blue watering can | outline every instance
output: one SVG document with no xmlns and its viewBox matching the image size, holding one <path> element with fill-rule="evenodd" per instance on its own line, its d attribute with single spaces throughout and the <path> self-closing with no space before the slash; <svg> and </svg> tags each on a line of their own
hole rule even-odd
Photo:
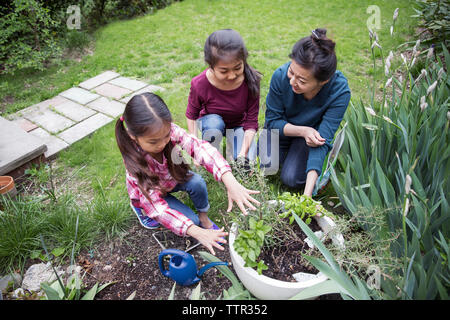
<svg viewBox="0 0 450 320">
<path fill-rule="evenodd" d="M 212 267 L 220 265 L 228 265 L 228 262 L 213 262 L 206 265 L 199 270 L 197 270 L 197 266 L 195 260 L 192 255 L 180 250 L 176 249 L 167 249 L 162 251 L 159 255 L 158 259 L 159 265 L 160 270 L 163 275 L 169 277 L 175 281 L 178 285 L 188 286 L 194 284 L 198 282 L 205 271 Z M 165 269 L 163 263 L 163 257 L 167 255 L 173 255 L 170 259 L 169 266 L 168 270 Z"/>
</svg>

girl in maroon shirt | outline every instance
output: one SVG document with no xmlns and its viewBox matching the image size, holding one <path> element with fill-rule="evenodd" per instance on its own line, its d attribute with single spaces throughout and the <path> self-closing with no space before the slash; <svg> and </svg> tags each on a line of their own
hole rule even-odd
<svg viewBox="0 0 450 320">
<path fill-rule="evenodd" d="M 205 60 L 209 67 L 191 80 L 191 86 L 186 113 L 188 131 L 195 136 L 198 128 L 202 133 L 202 139 L 210 142 L 219 150 L 223 135 L 227 137 L 227 150 L 233 150 L 233 160 L 240 158 L 246 158 L 253 161 L 256 156 L 256 145 L 253 139 L 258 128 L 258 121 L 260 90 L 260 73 L 248 65 L 247 61 L 248 53 L 242 38 L 237 31 L 231 29 L 217 30 L 207 38 L 204 49 Z"/>
</svg>

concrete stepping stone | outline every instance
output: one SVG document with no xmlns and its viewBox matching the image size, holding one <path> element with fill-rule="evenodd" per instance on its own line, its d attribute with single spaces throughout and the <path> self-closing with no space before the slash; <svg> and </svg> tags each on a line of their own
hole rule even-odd
<svg viewBox="0 0 450 320">
<path fill-rule="evenodd" d="M 153 85 L 149 85 L 139 90 L 120 100 L 122 102 L 126 104 L 134 95 L 140 94 L 146 92 L 152 92 L 152 93 L 160 91 L 165 91 L 165 89 L 159 86 Z"/>
<path fill-rule="evenodd" d="M 56 113 L 49 109 L 44 109 L 46 110 L 27 113 L 24 117 L 29 120 L 48 131 L 52 133 L 56 133 L 61 131 L 75 124 L 75 122 L 67 118 Z"/>
<path fill-rule="evenodd" d="M 18 118 L 18 119 L 11 121 L 16 124 L 25 131 L 28 132 L 29 132 L 39 127 L 35 124 L 26 119 L 22 118 Z"/>
<path fill-rule="evenodd" d="M 30 132 L 30 134 L 37 137 L 43 141 L 46 145 L 47 146 L 47 150 L 44 154 L 47 159 L 51 159 L 55 156 L 61 151 L 68 147 L 70 145 L 64 141 L 56 136 L 49 133 L 41 128 L 38 128 Z"/>
<path fill-rule="evenodd" d="M 0 117 L 0 175 L 6 174 L 18 168 L 24 164 L 42 155 L 47 149 L 45 143 L 40 139 L 28 133 L 22 129 L 16 124 L 4 118 Z"/>
<path fill-rule="evenodd" d="M 114 100 L 111 100 L 105 97 L 100 97 L 100 98 L 93 101 L 86 106 L 102 113 L 104 113 L 113 117 L 116 117 L 122 114 L 125 108 L 125 104 Z"/>
<path fill-rule="evenodd" d="M 116 99 L 118 100 L 122 98 L 124 96 L 132 92 L 131 90 L 124 88 L 123 88 L 109 83 L 105 83 L 95 88 L 94 91 L 103 96 Z"/>
<path fill-rule="evenodd" d="M 91 92 L 81 88 L 75 87 L 67 90 L 59 94 L 62 96 L 66 98 L 74 101 L 78 103 L 83 105 L 88 103 L 98 98 L 99 96 L 100 95 Z"/>
<path fill-rule="evenodd" d="M 72 101 L 67 101 L 67 102 L 60 104 L 53 108 L 58 112 L 71 119 L 77 122 L 79 122 L 95 114 L 96 113 L 95 111 L 85 107 Z"/>
<path fill-rule="evenodd" d="M 147 83 L 140 81 L 124 77 L 119 77 L 109 81 L 109 83 L 134 91 L 141 89 L 146 86 L 147 86 Z"/>
<path fill-rule="evenodd" d="M 79 87 L 89 90 L 90 90 L 102 84 L 115 78 L 120 76 L 121 75 L 117 73 L 112 71 L 106 71 L 102 73 L 79 84 Z"/>
<path fill-rule="evenodd" d="M 77 141 L 92 133 L 103 126 L 110 122 L 114 120 L 114 119 L 105 115 L 99 113 L 89 118 L 58 134 L 57 136 L 62 139 L 69 144 L 72 144 Z"/>
</svg>

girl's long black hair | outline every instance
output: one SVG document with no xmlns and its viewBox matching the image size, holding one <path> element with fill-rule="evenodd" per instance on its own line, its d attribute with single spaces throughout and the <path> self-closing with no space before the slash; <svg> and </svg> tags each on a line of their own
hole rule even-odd
<svg viewBox="0 0 450 320">
<path fill-rule="evenodd" d="M 335 72 L 337 67 L 337 60 L 335 52 L 335 42 L 332 40 L 326 37 L 327 30 L 322 28 L 314 29 L 311 35 L 301 39 L 295 44 L 289 57 L 295 60 L 296 63 L 307 69 L 312 70 L 314 77 L 319 81 L 325 81 L 331 78 Z"/>
<path fill-rule="evenodd" d="M 204 58 L 207 64 L 213 69 L 216 64 L 219 60 L 227 59 L 231 56 L 233 56 L 237 59 L 242 60 L 244 64 L 244 76 L 250 92 L 253 97 L 258 97 L 260 92 L 260 85 L 261 73 L 250 66 L 247 62 L 248 52 L 241 36 L 238 32 L 232 29 L 223 29 L 213 32 L 207 39 L 204 48 Z"/>
<path fill-rule="evenodd" d="M 159 183 L 159 177 L 150 171 L 145 157 L 145 153 L 135 141 L 129 136 L 139 137 L 145 134 L 147 131 L 160 126 L 164 123 L 172 123 L 172 118 L 171 113 L 162 99 L 158 95 L 147 92 L 133 96 L 126 106 L 123 115 L 123 121 L 119 118 L 116 123 L 115 130 L 116 140 L 124 161 L 125 166 L 128 172 L 138 180 L 139 188 L 148 199 L 148 190 L 153 189 L 158 189 L 164 194 L 168 191 L 161 187 Z M 189 167 L 186 163 L 174 164 L 171 157 L 173 148 L 176 147 L 170 140 L 163 151 L 165 157 L 166 157 L 170 174 L 174 179 L 180 183 L 186 182 L 190 176 L 189 171 Z"/>
</svg>

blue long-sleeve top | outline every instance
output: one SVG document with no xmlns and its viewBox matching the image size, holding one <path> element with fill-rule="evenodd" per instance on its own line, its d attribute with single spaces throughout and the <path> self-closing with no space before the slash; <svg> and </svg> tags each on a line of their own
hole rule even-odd
<svg viewBox="0 0 450 320">
<path fill-rule="evenodd" d="M 350 100 L 351 94 L 346 77 L 340 71 L 336 71 L 329 81 L 321 89 L 316 96 L 310 100 L 306 100 L 302 94 L 296 94 L 292 89 L 289 78 L 287 76 L 287 71 L 291 62 L 287 62 L 275 71 L 271 79 L 269 92 L 266 98 L 265 129 L 278 129 L 281 140 L 290 138 L 284 135 L 284 126 L 288 123 L 299 126 L 307 126 L 312 127 L 317 130 L 326 141 L 324 145 L 317 147 L 310 147 L 306 171 L 315 170 L 321 175 L 323 162 L 327 154 L 332 148 L 332 142 L 335 133 L 339 127 Z"/>
</svg>

